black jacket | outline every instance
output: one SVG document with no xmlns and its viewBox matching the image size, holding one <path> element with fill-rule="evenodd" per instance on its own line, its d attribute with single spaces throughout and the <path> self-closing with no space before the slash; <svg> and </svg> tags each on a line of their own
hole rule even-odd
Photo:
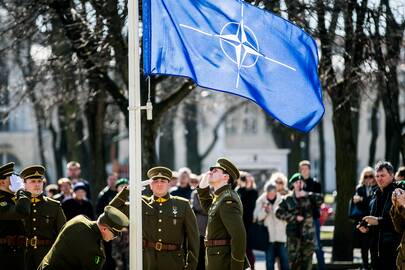
<svg viewBox="0 0 405 270">
<path fill-rule="evenodd" d="M 373 195 L 370 202 L 370 215 L 374 216 L 379 218 L 379 224 L 375 226 L 370 226 L 370 230 L 372 238 L 372 247 L 378 250 L 383 246 L 390 245 L 398 246 L 400 241 L 400 236 L 395 230 L 390 214 L 390 210 L 392 206 L 392 202 L 391 199 L 392 193 L 396 187 L 393 183 L 392 183 L 382 190 L 378 188 Z"/>
<path fill-rule="evenodd" d="M 377 186 L 371 187 L 371 188 L 367 194 L 367 187 L 363 185 L 359 185 L 356 189 L 355 195 L 362 197 L 362 200 L 356 203 L 357 208 L 364 214 L 355 221 L 360 221 L 363 217 L 369 215 L 370 211 L 369 207 L 370 203 L 370 201 L 373 195 L 378 187 Z"/>
<path fill-rule="evenodd" d="M 304 191 L 310 192 L 317 193 L 321 194 L 321 184 L 312 178 L 310 177 L 304 180 L 305 185 L 304 186 Z M 314 207 L 313 210 L 313 218 L 315 219 L 319 219 L 320 217 L 320 207 Z"/>
</svg>

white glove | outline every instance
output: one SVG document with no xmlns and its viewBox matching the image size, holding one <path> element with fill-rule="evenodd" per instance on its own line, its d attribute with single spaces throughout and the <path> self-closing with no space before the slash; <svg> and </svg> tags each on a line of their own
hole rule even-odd
<svg viewBox="0 0 405 270">
<path fill-rule="evenodd" d="M 152 183 L 153 180 L 149 179 L 150 180 L 145 180 L 141 182 L 141 186 L 142 188 L 141 189 L 142 191 L 145 190 L 146 186 L 147 186 L 151 183 Z"/>
<path fill-rule="evenodd" d="M 24 189 L 25 187 L 23 180 L 19 176 L 12 174 L 10 177 L 10 184 L 9 188 L 12 192 L 16 192 L 21 189 Z"/>
<path fill-rule="evenodd" d="M 203 175 L 201 180 L 199 184 L 199 188 L 203 189 L 208 187 L 209 185 L 208 178 L 209 180 L 209 171 L 205 173 L 203 174 L 205 175 Z"/>
</svg>

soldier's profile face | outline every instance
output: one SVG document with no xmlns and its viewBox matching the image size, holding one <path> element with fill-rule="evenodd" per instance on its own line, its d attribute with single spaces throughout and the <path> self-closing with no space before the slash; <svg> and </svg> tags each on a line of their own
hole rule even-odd
<svg viewBox="0 0 405 270">
<path fill-rule="evenodd" d="M 43 191 L 44 183 L 42 178 L 33 178 L 31 179 L 27 179 L 25 182 L 25 189 L 30 192 L 35 196 L 37 196 L 43 193 Z"/>
<path fill-rule="evenodd" d="M 216 183 L 221 181 L 222 180 L 223 180 L 226 175 L 222 169 L 214 167 L 208 174 L 209 174 L 209 179 L 208 179 L 210 184 Z"/>
<path fill-rule="evenodd" d="M 0 186 L 6 188 L 8 190 L 9 190 L 10 182 L 10 178 L 9 176 L 4 179 L 1 179 L 0 182 Z"/>
<path fill-rule="evenodd" d="M 156 178 L 158 179 L 154 179 L 150 185 L 152 191 L 155 196 L 160 197 L 165 196 L 168 192 L 170 185 L 169 187 L 169 182 L 167 179 L 161 178 Z"/>
</svg>

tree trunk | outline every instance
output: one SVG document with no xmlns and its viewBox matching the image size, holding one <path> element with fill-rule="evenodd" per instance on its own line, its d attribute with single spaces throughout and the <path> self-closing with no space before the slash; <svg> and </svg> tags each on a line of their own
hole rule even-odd
<svg viewBox="0 0 405 270">
<path fill-rule="evenodd" d="M 92 188 L 92 195 L 93 201 L 97 196 L 98 192 L 105 186 L 106 175 L 105 166 L 106 166 L 105 159 L 104 123 L 106 110 L 105 93 L 104 91 L 99 91 L 93 95 L 86 105 L 85 113 L 87 121 L 88 132 L 89 136 L 88 138 L 88 142 L 90 146 L 90 157 L 91 177 L 88 179 L 91 184 Z"/>
<path fill-rule="evenodd" d="M 194 172 L 198 174 L 201 173 L 201 161 L 199 155 L 199 143 L 197 123 L 197 113 L 198 109 L 196 99 L 196 95 L 193 93 L 185 103 L 183 107 L 184 115 L 185 136 L 186 146 L 186 154 L 187 166 L 192 170 L 190 171 Z"/>
<path fill-rule="evenodd" d="M 175 107 L 167 114 L 166 120 L 164 118 L 164 123 L 161 128 L 160 132 L 159 147 L 159 164 L 175 170 L 175 154 L 174 131 L 174 121 L 176 113 Z"/>
<path fill-rule="evenodd" d="M 337 191 L 336 204 L 335 227 L 334 231 L 332 261 L 353 261 L 353 225 L 348 216 L 348 205 L 353 193 L 357 176 L 356 170 L 357 154 L 357 142 L 354 135 L 354 129 L 356 125 L 353 124 L 351 106 L 350 102 L 342 102 L 345 100 L 343 88 L 345 86 L 340 85 L 341 89 L 335 89 L 336 92 L 332 100 L 334 110 L 333 119 L 333 125 L 335 137 L 336 153 L 336 187 Z M 351 88 L 347 87 L 345 90 Z"/>
<path fill-rule="evenodd" d="M 377 140 L 379 133 L 378 120 L 378 110 L 380 102 L 380 98 L 378 95 L 373 105 L 371 115 L 371 140 L 369 150 L 369 159 L 368 164 L 369 166 L 373 166 L 375 162 L 376 146 Z"/>
<path fill-rule="evenodd" d="M 142 139 L 142 176 L 145 177 L 148 170 L 153 166 L 157 166 L 156 151 L 156 135 L 158 127 L 157 122 L 160 122 L 160 119 L 146 120 L 146 118 L 143 114 L 142 121 L 142 135 L 141 133 Z"/>
<path fill-rule="evenodd" d="M 325 192 L 325 185 L 326 181 L 325 166 L 326 159 L 325 146 L 325 141 L 324 128 L 323 121 L 321 120 L 318 125 L 319 143 L 320 154 L 319 161 L 319 178 L 321 178 L 317 180 L 321 183 L 322 192 Z"/>
</svg>

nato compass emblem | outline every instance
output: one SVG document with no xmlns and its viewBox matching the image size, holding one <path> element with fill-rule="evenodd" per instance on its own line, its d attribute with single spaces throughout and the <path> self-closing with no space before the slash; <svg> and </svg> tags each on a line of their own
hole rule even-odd
<svg viewBox="0 0 405 270">
<path fill-rule="evenodd" d="M 241 20 L 238 22 L 229 22 L 222 26 L 220 34 L 214 34 L 208 33 L 194 27 L 182 24 L 179 25 L 182 27 L 197 32 L 201 34 L 219 39 L 220 46 L 223 53 L 227 58 L 237 66 L 238 72 L 236 82 L 236 89 L 239 85 L 240 71 L 243 68 L 250 68 L 255 66 L 260 57 L 291 70 L 296 71 L 296 69 L 286 64 L 266 56 L 262 53 L 260 51 L 259 43 L 254 32 L 244 23 L 243 8 L 243 3 L 241 3 Z"/>
</svg>

